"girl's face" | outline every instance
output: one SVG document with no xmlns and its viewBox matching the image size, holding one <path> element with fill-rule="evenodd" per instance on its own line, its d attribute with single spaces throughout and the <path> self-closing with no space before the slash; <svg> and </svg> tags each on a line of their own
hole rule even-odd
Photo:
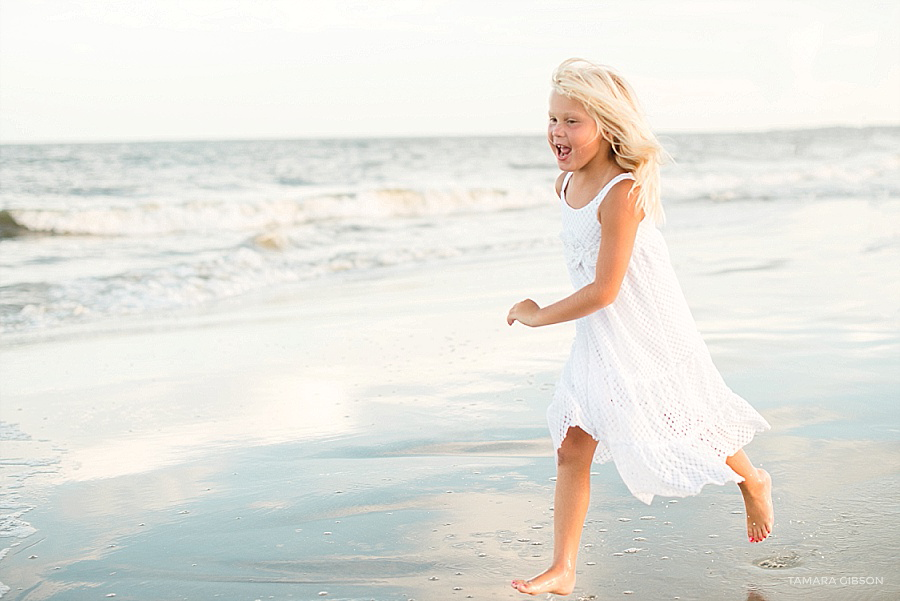
<svg viewBox="0 0 900 601">
<path fill-rule="evenodd" d="M 602 160 L 607 154 L 602 152 L 605 140 L 601 137 L 594 119 L 586 112 L 582 104 L 576 100 L 569 98 L 554 91 L 550 94 L 549 111 L 548 140 L 555 155 L 560 170 L 572 172 L 583 168 L 595 160 Z"/>
</svg>

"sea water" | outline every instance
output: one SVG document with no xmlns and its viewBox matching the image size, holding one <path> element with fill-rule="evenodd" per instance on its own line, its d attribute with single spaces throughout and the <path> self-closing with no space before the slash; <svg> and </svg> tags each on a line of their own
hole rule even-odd
<svg viewBox="0 0 900 601">
<path fill-rule="evenodd" d="M 275 293 L 284 288 L 355 273 L 377 274 L 386 267 L 412 267 L 456 257 L 471 257 L 557 246 L 553 182 L 558 173 L 547 145 L 540 137 L 462 137 L 452 138 L 169 142 L 0 145 L 0 331 L 13 339 L 58 332 L 72 326 L 115 328 L 125 318 L 163 317 L 253 295 Z M 824 202 L 835 198 L 876 202 L 900 197 L 900 127 L 875 127 L 862 129 L 839 128 L 740 134 L 674 134 L 661 137 L 675 161 L 663 169 L 663 200 L 670 214 L 687 207 L 765 203 Z M 700 229 L 711 245 L 716 246 L 718 224 L 711 222 Z"/>
</svg>

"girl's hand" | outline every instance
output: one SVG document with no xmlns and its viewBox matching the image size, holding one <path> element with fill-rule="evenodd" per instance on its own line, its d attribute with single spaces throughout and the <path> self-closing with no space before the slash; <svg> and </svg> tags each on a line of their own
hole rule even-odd
<svg viewBox="0 0 900 601">
<path fill-rule="evenodd" d="M 536 318 L 540 308 L 532 299 L 526 299 L 514 305 L 510 310 L 507 317 L 507 324 L 512 325 L 516 320 L 527 326 L 533 327 L 539 325 Z"/>
</svg>

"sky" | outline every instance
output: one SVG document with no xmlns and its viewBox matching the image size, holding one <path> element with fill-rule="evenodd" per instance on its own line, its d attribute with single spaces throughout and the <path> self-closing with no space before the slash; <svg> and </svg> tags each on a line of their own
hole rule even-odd
<svg viewBox="0 0 900 601">
<path fill-rule="evenodd" d="M 811 0 L 597 0 L 586 2 L 541 0 L 369 1 L 237 0 L 0 0 L 0 142 L 91 141 L 530 134 L 544 133 L 550 73 L 564 59 L 577 56 L 616 67 L 635 87 L 653 128 L 659 131 L 746 131 L 843 125 L 900 124 L 900 2 Z"/>
</svg>

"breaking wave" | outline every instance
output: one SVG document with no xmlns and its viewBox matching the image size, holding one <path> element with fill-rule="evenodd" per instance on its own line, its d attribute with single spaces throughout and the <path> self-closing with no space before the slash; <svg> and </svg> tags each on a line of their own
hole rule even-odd
<svg viewBox="0 0 900 601">
<path fill-rule="evenodd" d="M 176 203 L 148 202 L 89 208 L 7 209 L 0 211 L 0 236 L 7 238 L 30 234 L 114 236 L 144 236 L 215 230 L 228 231 L 244 231 L 344 219 L 380 219 L 436 216 L 524 208 L 547 202 L 547 191 L 543 189 L 515 191 L 504 189 L 474 188 L 420 190 L 407 188 L 382 188 L 353 192 L 324 193 L 293 199 L 246 201 L 213 200 Z"/>
</svg>

